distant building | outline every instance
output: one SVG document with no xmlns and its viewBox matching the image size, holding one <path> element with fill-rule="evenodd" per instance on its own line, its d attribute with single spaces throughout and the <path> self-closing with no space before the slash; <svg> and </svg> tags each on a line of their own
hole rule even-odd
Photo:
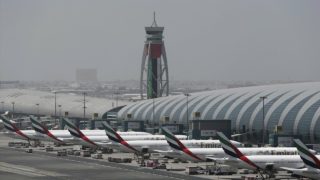
<svg viewBox="0 0 320 180">
<path fill-rule="evenodd" d="M 79 82 L 97 82 L 97 69 L 77 69 L 76 72 L 76 81 Z"/>
<path fill-rule="evenodd" d="M 20 82 L 18 81 L 0 81 L 0 88 L 17 88 L 20 84 Z"/>
</svg>

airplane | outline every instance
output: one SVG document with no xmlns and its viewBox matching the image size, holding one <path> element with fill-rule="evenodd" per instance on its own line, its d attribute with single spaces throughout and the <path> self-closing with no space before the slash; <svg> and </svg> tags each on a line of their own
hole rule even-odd
<svg viewBox="0 0 320 180">
<path fill-rule="evenodd" d="M 16 139 L 28 140 L 26 141 L 30 142 L 30 140 L 36 140 L 35 136 L 36 134 L 37 133 L 33 130 L 22 130 L 18 129 L 15 125 L 10 119 L 6 117 L 9 113 L 8 110 L 5 114 L 1 114 L 0 117 L 2 119 L 4 127 L 9 131 L 5 133 L 3 133 L 3 135 Z"/>
<path fill-rule="evenodd" d="M 263 179 L 263 177 L 261 172 L 271 172 L 274 170 L 280 170 L 282 166 L 283 167 L 294 168 L 300 168 L 304 166 L 304 164 L 299 155 L 245 155 L 235 146 L 230 141 L 222 132 L 218 132 L 217 134 L 220 141 L 222 145 L 222 147 L 226 154 L 231 156 L 222 160 L 223 163 L 234 167 L 253 170 L 258 171 L 261 175 Z"/>
<path fill-rule="evenodd" d="M 57 142 L 62 143 L 61 141 L 63 141 L 63 143 L 68 142 L 76 144 L 79 143 L 79 140 L 75 139 L 70 133 L 68 130 L 49 130 L 40 123 L 33 120 L 37 119 L 32 116 L 31 121 L 32 125 L 35 130 L 35 127 L 37 131 L 33 130 L 21 130 L 15 126 L 15 122 L 11 120 L 6 116 L 10 113 L 8 111 L 4 114 L 0 114 L 0 120 L 1 118 L 4 125 L 4 127 L 9 131 L 1 134 L 16 139 L 20 139 L 29 141 L 32 140 L 41 140 Z M 109 140 L 108 139 L 106 135 L 104 130 L 83 130 L 82 132 L 86 135 L 90 135 L 87 137 L 92 137 L 93 139 L 97 139 L 101 138 Z M 150 133 L 142 132 L 124 132 L 125 134 L 130 135 L 150 135 Z M 50 137 L 51 135 L 51 139 L 47 138 Z M 43 133 L 47 133 L 47 134 L 43 134 Z M 52 134 L 49 136 L 48 134 Z"/>
<path fill-rule="evenodd" d="M 113 130 L 113 128 L 109 125 L 105 123 L 104 126 L 105 126 L 106 134 L 108 135 L 109 139 L 113 141 L 113 148 L 124 152 L 137 153 L 149 153 L 151 152 L 164 153 L 170 150 L 172 150 L 171 149 L 166 140 L 127 140 L 121 135 Z M 210 143 L 215 144 L 220 144 L 220 142 L 216 140 L 180 140 L 184 143 L 189 147 L 200 147 L 201 145 Z M 181 135 L 177 135 L 176 138 L 179 139 L 185 139 L 185 136 Z"/>
<path fill-rule="evenodd" d="M 67 119 L 64 119 L 70 133 L 71 134 L 77 139 L 81 141 L 80 144 L 94 148 L 100 147 L 105 148 L 113 148 L 114 144 L 110 143 L 110 140 L 106 134 L 102 136 L 88 136 L 86 135 L 78 128 L 71 122 Z M 122 135 L 125 140 L 145 140 L 147 139 L 152 140 L 163 139 L 165 138 L 160 136 L 162 135 L 153 135 L 148 133 L 140 132 L 117 132 Z M 102 124 L 107 124 L 106 122 L 102 122 Z M 184 139 L 187 136 L 183 136 Z"/>
<path fill-rule="evenodd" d="M 175 135 L 170 132 L 167 128 L 163 127 L 162 130 L 166 137 L 166 140 L 173 150 L 174 151 L 163 152 L 161 152 L 167 156 L 168 156 L 186 160 L 196 162 L 201 162 L 213 160 L 213 161 L 227 157 L 223 149 L 221 148 L 187 148 L 180 140 L 175 137 Z M 297 154 L 297 149 L 295 148 L 272 147 L 262 148 L 238 148 L 246 155 L 259 155 L 284 154 L 288 155 L 289 154 L 294 155 L 292 154 Z"/>
<path fill-rule="evenodd" d="M 297 148 L 300 156 L 304 163 L 306 167 L 304 168 L 299 169 L 284 167 L 281 168 L 288 171 L 290 171 L 295 175 L 297 175 L 305 177 L 312 179 L 320 179 L 320 162 L 319 155 L 315 155 L 298 139 L 294 139 L 294 144 Z"/>
<path fill-rule="evenodd" d="M 71 135 L 77 139 L 81 145 L 84 145 L 90 147 L 96 148 L 99 146 L 96 143 L 91 140 L 79 129 L 68 119 L 67 118 L 63 118 L 63 120 L 66 124 L 67 128 Z M 92 133 L 88 132 L 87 134 L 93 135 L 93 134 L 97 135 L 97 136 L 105 139 L 102 133 L 100 136 L 100 131 L 92 130 L 93 131 L 96 133 L 90 132 Z"/>
<path fill-rule="evenodd" d="M 4 127 L 9 131 L 2 134 L 12 138 L 17 139 L 28 140 L 26 141 L 30 142 L 30 140 L 50 141 L 62 144 L 66 142 L 73 142 L 72 140 L 73 138 L 68 131 L 64 130 L 50 130 L 50 131 L 44 126 L 41 123 L 33 121 L 36 119 L 34 117 L 30 118 L 31 120 L 32 125 L 35 130 L 21 130 L 15 126 L 14 122 L 10 120 L 4 115 L 0 115 L 1 120 L 2 119 L 4 126 Z M 6 115 L 8 114 L 7 112 Z"/>
<path fill-rule="evenodd" d="M 67 132 L 64 130 L 48 130 L 47 127 L 46 127 L 37 120 L 36 119 L 34 116 L 30 116 L 30 120 L 33 128 L 36 132 L 36 136 L 39 140 L 46 141 L 51 141 L 60 144 L 64 144 L 68 142 L 72 142 L 73 141 L 73 137 L 71 136 L 69 132 Z"/>
<path fill-rule="evenodd" d="M 82 133 L 87 136 L 106 136 L 105 130 L 93 129 L 95 130 L 81 130 Z M 121 133 L 123 135 L 150 135 L 152 134 L 145 132 L 141 132 L 130 131 L 126 132 L 118 132 Z M 65 123 L 73 126 L 77 129 L 79 129 L 67 118 L 62 118 L 62 119 Z"/>
<path fill-rule="evenodd" d="M 36 121 L 36 117 L 30 116 L 30 118 L 32 125 L 36 132 L 36 138 L 43 141 L 52 141 L 61 144 L 70 143 L 74 144 L 78 144 L 88 146 L 92 146 L 90 145 L 96 146 L 92 141 L 87 142 L 80 138 L 76 137 L 71 134 L 70 130 L 49 130 L 37 120 Z M 99 141 L 108 141 L 108 139 L 106 135 L 99 135 L 99 132 L 95 131 L 96 132 L 92 132 L 92 130 L 85 130 L 86 134 L 89 134 L 89 136 L 86 136 L 81 132 L 79 134 L 83 136 L 84 138 L 87 137 L 88 140 L 90 136 L 90 140 Z M 72 128 L 78 129 L 71 123 Z M 87 143 L 91 142 L 89 145 Z"/>
</svg>

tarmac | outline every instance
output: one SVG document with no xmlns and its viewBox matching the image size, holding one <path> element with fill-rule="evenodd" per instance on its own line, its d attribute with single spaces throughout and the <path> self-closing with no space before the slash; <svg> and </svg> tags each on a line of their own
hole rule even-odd
<svg viewBox="0 0 320 180">
<path fill-rule="evenodd" d="M 0 137 L 0 179 L 12 180 L 21 179 L 29 180 L 33 179 L 43 179 L 47 180 L 56 179 L 66 179 L 70 180 L 77 179 L 105 179 L 149 179 L 157 180 L 164 179 L 204 179 L 202 178 L 195 177 L 163 171 L 156 170 L 129 165 L 115 163 L 87 158 L 72 156 L 57 157 L 57 154 L 38 151 L 33 151 L 33 153 L 26 153 L 24 148 L 9 148 L 8 143 L 11 139 L 4 137 Z"/>
<path fill-rule="evenodd" d="M 150 180 L 171 179 L 192 179 L 196 180 L 211 179 L 227 180 L 234 179 L 244 179 L 243 174 L 223 175 L 187 175 L 184 170 L 180 171 L 154 170 L 156 169 L 141 167 L 134 161 L 131 163 L 116 163 L 107 161 L 108 157 L 125 158 L 133 158 L 133 154 L 127 153 L 121 153 L 103 154 L 103 158 L 102 160 L 85 157 L 69 155 L 65 156 L 57 156 L 57 152 L 45 152 L 43 147 L 32 148 L 34 152 L 30 153 L 26 153 L 24 148 L 16 148 L 8 147 L 8 141 L 17 141 L 4 136 L 0 136 L 0 179 L 4 179 L 8 180 L 15 179 L 35 180 L 42 179 L 48 180 L 55 179 L 68 179 L 66 180 L 81 179 L 85 180 L 88 179 L 113 179 L 124 179 L 128 180 L 133 179 L 146 179 Z M 166 165 L 168 169 L 184 169 L 188 166 L 201 166 L 203 167 L 209 163 L 174 163 L 170 162 Z M 282 171 L 282 172 L 277 173 L 277 179 L 294 179 L 287 172 Z M 63 147 L 54 147 L 55 150 L 66 148 L 72 148 L 73 146 Z M 257 174 L 248 174 L 244 176 L 256 177 Z"/>
</svg>

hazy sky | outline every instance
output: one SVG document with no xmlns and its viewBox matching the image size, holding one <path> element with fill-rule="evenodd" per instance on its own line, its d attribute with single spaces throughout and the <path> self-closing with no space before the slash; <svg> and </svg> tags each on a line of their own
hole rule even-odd
<svg viewBox="0 0 320 180">
<path fill-rule="evenodd" d="M 191 1 L 181 0 L 109 0 L 4 0 L 0 0 L 0 80 L 74 80 L 76 68 L 98 68 L 98 80 L 116 80 L 139 79 L 142 51 L 145 38 L 144 26 L 151 26 L 153 11 L 157 12 L 157 23 L 166 27 L 164 33 L 168 59 L 170 79 L 179 80 L 219 80 L 223 81 L 246 80 L 307 80 L 320 81 L 320 1 L 316 0 L 243 0 L 239 1 L 223 0 L 195 0 Z"/>
</svg>

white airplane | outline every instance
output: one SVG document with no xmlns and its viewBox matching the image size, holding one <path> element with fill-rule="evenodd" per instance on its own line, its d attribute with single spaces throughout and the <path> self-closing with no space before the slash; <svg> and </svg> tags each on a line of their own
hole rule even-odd
<svg viewBox="0 0 320 180">
<path fill-rule="evenodd" d="M 105 129 L 108 136 L 110 140 L 114 142 L 113 148 L 124 152 L 139 153 L 159 152 L 161 153 L 169 151 L 171 149 L 166 140 L 135 140 L 137 141 L 132 140 L 128 141 L 123 138 L 121 134 L 120 136 L 117 132 L 115 132 L 111 126 L 107 124 L 105 124 Z M 221 143 L 217 140 L 180 140 L 184 143 L 189 147 L 201 147 L 201 145 L 206 144 L 212 143 L 213 144 L 219 144 Z M 182 135 L 177 135 L 176 138 L 179 139 L 186 139 L 186 136 Z"/>
<path fill-rule="evenodd" d="M 16 139 L 20 139 L 29 141 L 32 140 L 51 141 L 58 143 L 69 143 L 87 145 L 88 143 L 89 142 L 83 143 L 83 139 L 79 140 L 79 139 L 72 136 L 68 130 L 49 130 L 35 119 L 35 118 L 31 116 L 30 120 L 31 118 L 32 125 L 35 130 L 21 130 L 17 128 L 13 122 L 6 117 L 9 113 L 10 112 L 6 112 L 5 114 L 0 115 L 1 120 L 2 119 L 4 126 L 9 132 L 2 133 L 2 134 L 10 137 Z M 84 139 L 89 138 L 93 140 L 94 141 L 108 141 L 108 137 L 105 135 L 105 131 L 103 130 L 83 130 L 83 134 L 82 134 Z M 150 135 L 149 133 L 143 132 L 123 132 L 124 134 L 129 136 L 134 135 Z"/>
<path fill-rule="evenodd" d="M 216 160 L 221 159 L 226 157 L 226 155 L 223 149 L 221 148 L 189 148 L 185 146 L 183 142 L 176 138 L 174 134 L 173 134 L 166 128 L 162 128 L 162 132 L 165 134 L 167 142 L 171 146 L 172 150 L 167 152 L 161 152 L 167 156 L 191 161 L 196 162 L 201 162 L 211 160 Z M 296 148 L 292 148 L 272 147 L 269 147 L 265 148 L 240 148 L 238 149 L 246 155 L 293 155 L 298 153 Z"/>
<path fill-rule="evenodd" d="M 296 168 L 300 168 L 304 166 L 304 164 L 299 155 L 249 155 L 247 156 L 242 153 L 237 147 L 233 145 L 230 141 L 223 133 L 219 132 L 217 134 L 220 141 L 221 141 L 222 147 L 226 154 L 230 156 L 230 157 L 224 159 L 222 162 L 226 164 L 234 167 L 247 169 L 256 170 L 259 172 L 263 171 L 267 172 L 276 169 L 278 170 L 282 168 L 280 167 Z"/>
<path fill-rule="evenodd" d="M 107 148 L 113 148 L 112 144 L 105 131 L 103 132 L 105 132 L 104 136 L 88 136 L 83 133 L 83 132 L 67 119 L 64 119 L 65 122 L 71 135 L 80 141 L 79 144 L 87 146 L 94 148 L 100 147 Z M 125 140 L 147 140 L 145 139 L 153 140 L 164 139 L 164 136 L 158 135 L 153 135 L 148 133 L 142 132 L 117 132 L 121 135 L 122 135 Z M 107 124 L 106 122 L 102 122 L 103 125 Z M 182 137 L 186 139 L 186 136 Z"/>
<path fill-rule="evenodd" d="M 15 124 L 4 115 L 0 115 L 0 117 L 3 121 L 4 125 L 4 127 L 9 131 L 2 134 L 5 135 L 15 139 L 20 139 L 29 141 L 32 140 L 49 141 L 58 143 L 62 144 L 66 142 L 72 142 L 73 138 L 68 131 L 64 130 L 48 130 L 47 128 L 37 121 L 36 121 L 34 117 L 30 118 L 32 123 L 32 125 L 35 130 L 21 130 L 15 126 Z"/>
<path fill-rule="evenodd" d="M 48 130 L 47 127 L 46 127 L 37 120 L 36 119 L 34 116 L 30 116 L 30 120 L 33 128 L 36 132 L 36 136 L 38 140 L 45 141 L 49 141 L 61 144 L 64 144 L 68 142 L 73 142 L 73 139 L 69 132 L 67 133 L 63 130 Z"/>
<path fill-rule="evenodd" d="M 300 156 L 304 163 L 306 167 L 304 168 L 299 169 L 284 167 L 282 167 L 282 169 L 290 171 L 294 174 L 312 179 L 316 179 L 316 180 L 320 179 L 320 161 L 319 156 L 314 155 L 299 139 L 294 139 L 294 144 L 297 148 Z"/>
<path fill-rule="evenodd" d="M 81 130 L 82 133 L 86 136 L 104 136 L 102 137 L 106 136 L 105 130 L 100 130 L 96 129 L 94 130 Z M 127 132 L 118 132 L 121 133 L 123 135 L 151 135 L 150 133 L 144 132 L 138 132 L 131 131 Z M 66 123 L 67 127 L 71 127 L 69 126 L 75 127 L 71 129 L 79 129 L 67 118 L 62 118 L 62 120 Z M 76 133 L 78 132 L 74 131 L 72 132 Z"/>
<path fill-rule="evenodd" d="M 36 140 L 36 136 L 35 138 L 36 132 L 33 130 L 20 130 L 15 126 L 13 122 L 6 117 L 7 114 L 8 116 L 8 112 L 4 113 L 6 114 L 1 114 L 0 117 L 2 119 L 4 127 L 9 131 L 2 134 L 4 135 L 15 139 L 20 139 L 29 141 L 32 140 Z"/>
</svg>

